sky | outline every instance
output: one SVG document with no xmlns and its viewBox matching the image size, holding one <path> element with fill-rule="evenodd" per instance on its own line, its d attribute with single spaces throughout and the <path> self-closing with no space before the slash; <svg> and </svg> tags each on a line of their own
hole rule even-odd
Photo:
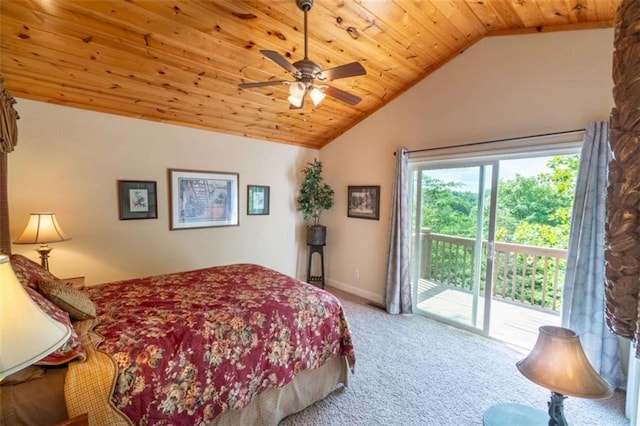
<svg viewBox="0 0 640 426">
<path fill-rule="evenodd" d="M 500 169 L 499 180 L 513 179 L 518 174 L 524 177 L 535 176 L 542 172 L 550 171 L 546 166 L 547 161 L 552 158 L 550 155 L 546 157 L 538 157 L 508 160 L 504 160 L 500 161 Z M 479 167 L 464 167 L 466 168 L 443 169 L 431 170 L 427 171 L 428 175 L 445 182 L 458 182 L 463 184 L 462 189 L 477 192 L 478 184 Z M 487 167 L 485 179 L 488 188 L 490 187 L 491 177 L 491 169 Z"/>
<path fill-rule="evenodd" d="M 521 176 L 528 177 L 537 175 L 542 172 L 551 171 L 545 164 L 553 157 L 549 156 L 547 157 L 539 157 L 510 160 L 505 160 L 500 162 L 500 179 L 509 179 L 514 178 L 516 174 L 520 174 Z"/>
</svg>

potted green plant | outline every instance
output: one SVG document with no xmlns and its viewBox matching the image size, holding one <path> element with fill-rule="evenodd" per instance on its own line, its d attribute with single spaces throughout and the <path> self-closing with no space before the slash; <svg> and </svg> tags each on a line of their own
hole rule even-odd
<svg viewBox="0 0 640 426">
<path fill-rule="evenodd" d="M 298 210 L 302 212 L 304 220 L 312 222 L 307 229 L 307 245 L 325 245 L 326 239 L 326 227 L 319 224 L 319 219 L 322 211 L 330 209 L 334 203 L 334 191 L 324 180 L 322 176 L 323 164 L 315 158 L 314 161 L 307 163 L 307 165 L 302 171 L 304 178 L 300 188 L 300 192 L 297 198 Z"/>
</svg>

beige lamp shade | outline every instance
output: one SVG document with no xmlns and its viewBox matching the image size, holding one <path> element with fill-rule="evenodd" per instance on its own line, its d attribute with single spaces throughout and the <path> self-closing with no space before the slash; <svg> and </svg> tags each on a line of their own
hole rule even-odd
<svg viewBox="0 0 640 426">
<path fill-rule="evenodd" d="M 5 377 L 40 360 L 63 345 L 71 335 L 71 330 L 65 325 L 51 318 L 37 306 L 19 282 L 10 264 L 8 256 L 0 254 L 0 380 Z"/>
<path fill-rule="evenodd" d="M 49 271 L 48 257 L 52 249 L 47 245 L 50 243 L 64 241 L 69 239 L 62 230 L 59 225 L 54 213 L 45 212 L 43 213 L 31 213 L 26 227 L 23 232 L 14 242 L 17 244 L 41 244 L 36 251 L 40 254 L 41 266 Z"/>
<path fill-rule="evenodd" d="M 17 244 L 43 244 L 64 241 L 69 239 L 59 225 L 54 213 L 45 212 L 43 213 L 31 213 L 26 227 L 23 232 L 14 242 Z"/>
<path fill-rule="evenodd" d="M 527 357 L 516 364 L 520 372 L 531 381 L 554 392 L 564 395 L 593 399 L 608 398 L 613 394 L 613 389 L 592 367 L 587 358 L 580 343 L 579 336 L 572 330 L 560 327 L 550 326 L 541 326 L 539 330 L 539 336 L 533 349 Z"/>
</svg>

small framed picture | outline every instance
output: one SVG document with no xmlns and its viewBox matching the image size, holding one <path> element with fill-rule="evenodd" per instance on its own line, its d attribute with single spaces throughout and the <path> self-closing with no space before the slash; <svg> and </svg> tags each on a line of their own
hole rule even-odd
<svg viewBox="0 0 640 426">
<path fill-rule="evenodd" d="M 239 226 L 239 202 L 238 198 L 239 178 L 239 173 L 216 172 L 169 169 L 170 207 L 170 230 L 194 228 L 229 226 Z"/>
<path fill-rule="evenodd" d="M 247 215 L 269 215 L 269 206 L 270 186 L 247 185 Z"/>
<path fill-rule="evenodd" d="M 144 219 L 157 219 L 157 204 L 156 181 L 138 181 L 118 180 L 119 220 Z"/>
<path fill-rule="evenodd" d="M 360 218 L 365 219 L 379 220 L 380 192 L 380 186 L 348 186 L 348 217 Z"/>
</svg>

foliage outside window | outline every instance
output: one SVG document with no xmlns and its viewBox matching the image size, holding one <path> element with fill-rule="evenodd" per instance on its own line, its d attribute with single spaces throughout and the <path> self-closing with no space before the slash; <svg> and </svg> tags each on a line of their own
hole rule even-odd
<svg viewBox="0 0 640 426">
<path fill-rule="evenodd" d="M 568 247 L 571 213 L 579 162 L 579 154 L 552 157 L 546 164 L 550 171 L 529 177 L 518 175 L 510 179 L 500 179 L 498 187 L 498 198 L 495 241 L 531 246 L 564 249 Z M 427 255 L 429 268 L 424 278 L 457 286 L 467 290 L 471 288 L 473 265 L 464 259 L 473 259 L 477 212 L 477 193 L 464 189 L 461 184 L 443 181 L 422 174 L 422 228 L 434 234 L 462 236 L 460 244 L 448 246 L 447 251 L 437 247 L 437 241 Z M 499 256 L 495 259 L 496 264 L 507 262 L 507 277 L 497 274 L 497 289 L 516 300 L 531 301 L 531 287 L 518 285 L 523 280 L 530 282 L 535 278 L 534 305 L 550 308 L 553 298 L 553 282 L 547 278 L 547 288 L 543 291 L 544 273 L 558 269 L 558 282 L 563 284 L 566 265 L 566 260 L 560 259 L 557 266 L 552 258 L 547 265 L 537 263 L 534 271 L 532 260 L 528 258 L 524 278 L 522 268 L 524 258 L 520 254 L 518 258 Z M 488 191 L 484 202 L 486 218 L 490 207 Z M 481 290 L 485 288 L 484 272 L 485 266 L 483 263 Z M 486 240 L 488 224 L 485 220 L 483 234 Z"/>
</svg>

